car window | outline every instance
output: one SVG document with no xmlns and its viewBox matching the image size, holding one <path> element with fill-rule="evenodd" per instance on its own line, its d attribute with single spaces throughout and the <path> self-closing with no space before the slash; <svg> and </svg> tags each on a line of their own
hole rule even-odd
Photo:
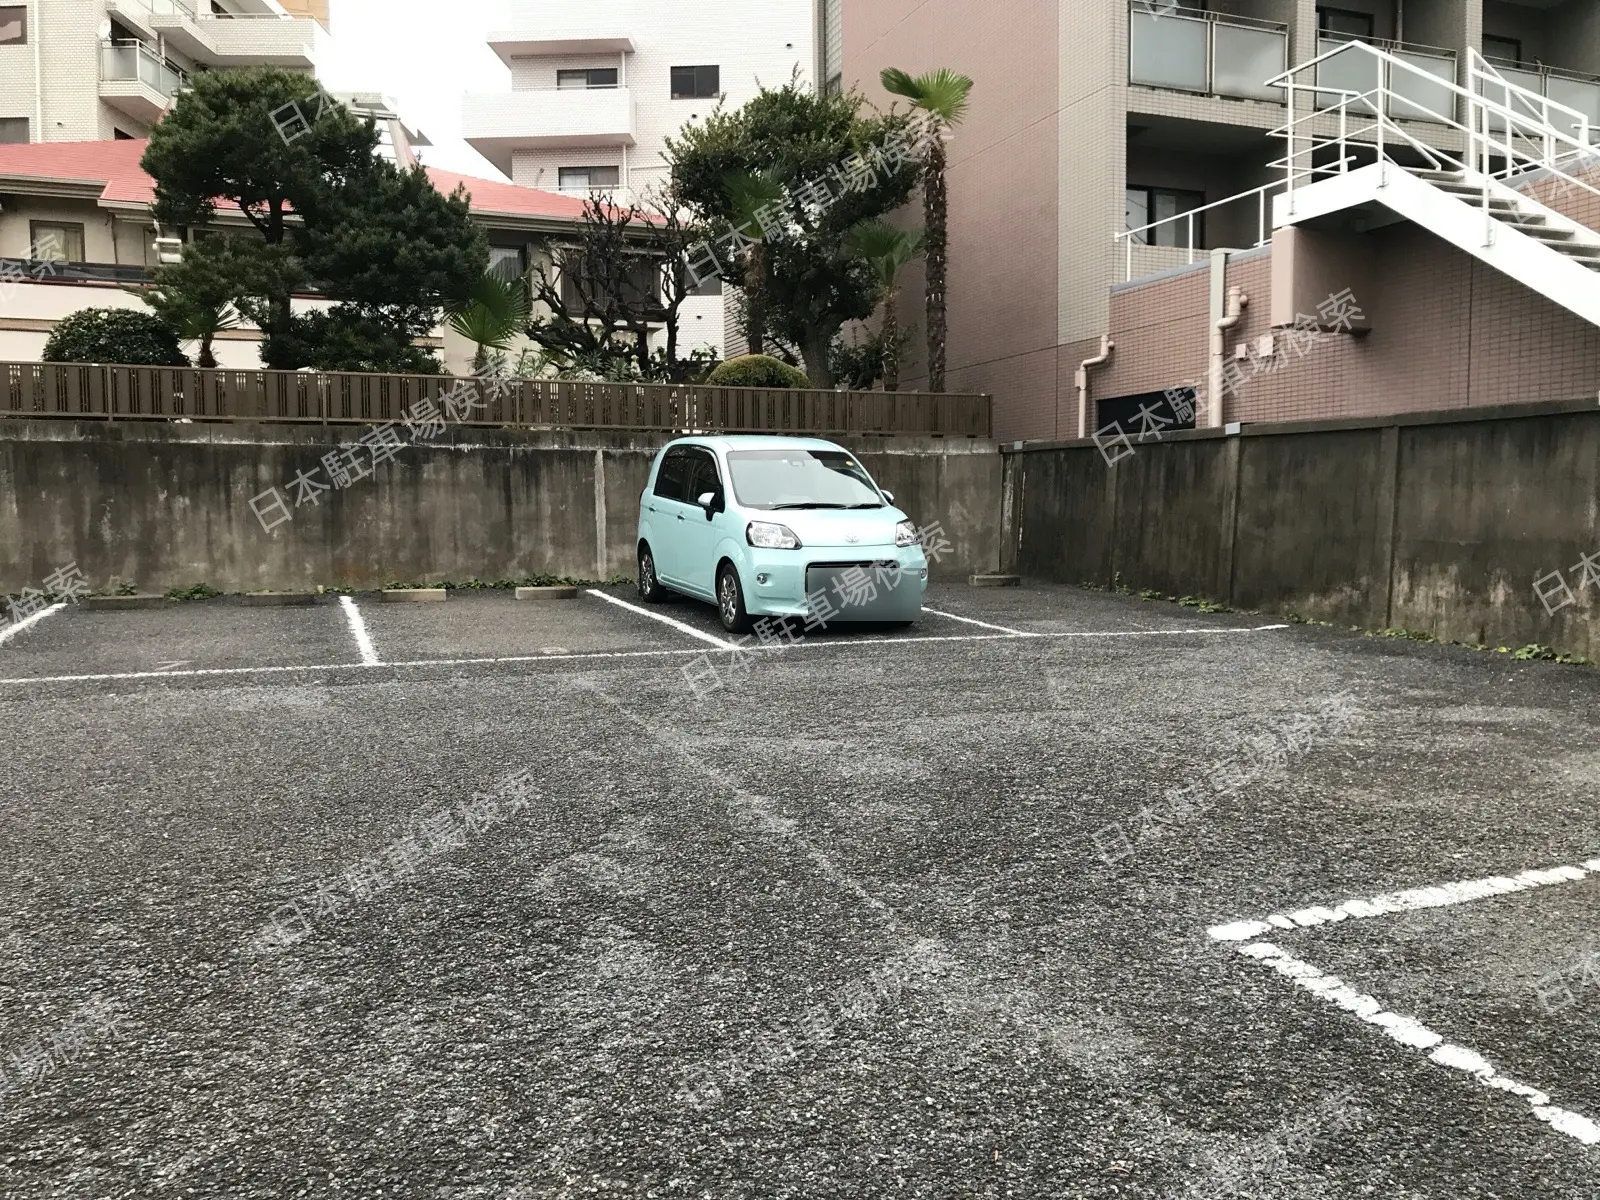
<svg viewBox="0 0 1600 1200">
<path fill-rule="evenodd" d="M 735 495 L 742 506 L 761 508 L 882 508 L 883 499 L 862 465 L 844 451 L 808 447 L 730 452 L 727 457 Z"/>
<path fill-rule="evenodd" d="M 696 502 L 701 494 L 708 492 L 721 492 L 721 485 L 714 456 L 709 452 L 702 450 L 692 450 L 690 455 L 693 466 L 689 477 L 686 497 L 690 503 Z"/>
<path fill-rule="evenodd" d="M 688 500 L 688 477 L 692 464 L 689 450 L 684 447 L 673 447 L 668 449 L 659 467 L 654 490 L 655 495 L 664 499 Z"/>
</svg>

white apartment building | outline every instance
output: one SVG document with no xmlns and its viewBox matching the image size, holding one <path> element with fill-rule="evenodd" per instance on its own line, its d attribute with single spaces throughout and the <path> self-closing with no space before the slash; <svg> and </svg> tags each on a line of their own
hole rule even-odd
<svg viewBox="0 0 1600 1200">
<path fill-rule="evenodd" d="M 664 142 L 687 123 L 708 116 L 719 103 L 736 108 L 752 98 L 762 86 L 780 86 L 798 70 L 807 83 L 815 81 L 816 15 L 812 0 L 596 0 L 582 5 L 539 0 L 513 0 L 513 30 L 492 34 L 488 43 L 511 70 L 511 92 L 469 92 L 464 101 L 463 138 L 518 184 L 570 194 L 613 192 L 623 201 L 642 197 L 665 179 Z M 683 305 L 680 344 L 685 354 L 698 346 L 724 349 L 724 301 L 715 283 Z"/>
<path fill-rule="evenodd" d="M 75 142 L 146 137 L 190 72 L 214 68 L 262 65 L 313 72 L 327 44 L 327 0 L 56 0 L 0 1 L 0 142 Z"/>
</svg>

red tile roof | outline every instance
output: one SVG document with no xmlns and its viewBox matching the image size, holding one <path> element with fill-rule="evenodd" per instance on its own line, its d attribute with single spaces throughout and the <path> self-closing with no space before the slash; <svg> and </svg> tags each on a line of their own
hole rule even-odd
<svg viewBox="0 0 1600 1200">
<path fill-rule="evenodd" d="M 138 166 L 148 142 L 142 138 L 103 141 L 0 144 L 0 179 L 13 178 L 67 181 L 102 185 L 101 202 L 121 204 L 154 202 L 154 180 Z M 578 221 L 585 205 L 582 199 L 505 182 L 481 179 L 429 167 L 426 172 L 436 188 L 446 195 L 462 184 L 470 194 L 472 211 L 480 214 Z"/>
</svg>

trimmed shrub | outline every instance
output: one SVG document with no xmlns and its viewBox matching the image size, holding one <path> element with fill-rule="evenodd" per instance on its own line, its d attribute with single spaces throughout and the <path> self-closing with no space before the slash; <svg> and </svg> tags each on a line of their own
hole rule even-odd
<svg viewBox="0 0 1600 1200">
<path fill-rule="evenodd" d="M 169 366 L 188 366 L 188 360 L 181 351 L 177 332 L 160 318 L 150 313 L 128 309 L 85 309 L 71 315 L 57 324 L 45 347 L 42 360 L 50 362 Z"/>
<path fill-rule="evenodd" d="M 706 378 L 706 384 L 714 386 L 786 388 L 791 389 L 810 389 L 813 385 L 802 371 L 773 357 L 765 355 L 744 355 L 727 360 L 716 367 Z"/>
</svg>

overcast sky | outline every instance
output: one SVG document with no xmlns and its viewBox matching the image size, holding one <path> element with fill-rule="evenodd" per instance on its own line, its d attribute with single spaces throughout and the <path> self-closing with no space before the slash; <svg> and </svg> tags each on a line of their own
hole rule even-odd
<svg viewBox="0 0 1600 1200">
<path fill-rule="evenodd" d="M 420 152 L 425 164 L 490 179 L 504 177 L 460 138 L 462 95 L 467 91 L 510 91 L 509 70 L 485 43 L 487 32 L 509 28 L 509 4 L 501 0 L 332 0 L 330 18 L 333 48 L 326 66 L 319 72 L 328 91 L 375 91 L 390 96 L 409 128 L 421 130 L 435 145 Z M 577 0 L 550 0 L 554 3 L 573 3 Z"/>
</svg>

